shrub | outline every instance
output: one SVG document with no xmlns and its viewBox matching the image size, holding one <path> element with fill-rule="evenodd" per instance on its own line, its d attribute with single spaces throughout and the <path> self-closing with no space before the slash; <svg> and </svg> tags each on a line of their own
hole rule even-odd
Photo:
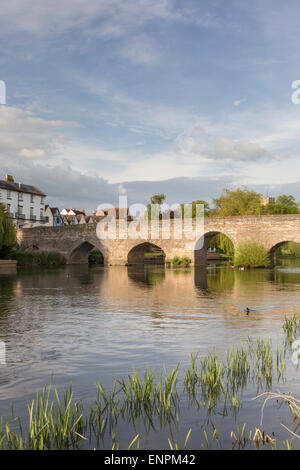
<svg viewBox="0 0 300 470">
<path fill-rule="evenodd" d="M 181 259 L 177 256 L 175 256 L 172 260 L 172 264 L 175 266 L 179 266 L 181 263 Z"/>
<path fill-rule="evenodd" d="M 92 250 L 89 254 L 88 260 L 90 264 L 104 265 L 104 258 L 102 252 L 99 250 Z"/>
<path fill-rule="evenodd" d="M 173 267 L 174 266 L 178 266 L 189 267 L 191 263 L 191 259 L 190 259 L 186 257 L 181 258 L 177 256 L 175 256 L 172 260 Z"/>
<path fill-rule="evenodd" d="M 34 266 L 61 266 L 66 264 L 66 260 L 65 260 L 64 256 L 59 253 L 50 251 L 48 252 L 41 251 L 29 252 L 19 250 L 11 253 L 11 258 L 17 260 L 19 266 L 33 265 Z"/>
<path fill-rule="evenodd" d="M 267 252 L 263 245 L 259 244 L 260 243 L 252 242 L 248 241 L 243 243 L 238 246 L 234 259 L 234 265 L 238 267 L 242 266 L 255 267 L 264 267 L 268 265 L 270 261 L 269 262 L 269 257 Z"/>
</svg>

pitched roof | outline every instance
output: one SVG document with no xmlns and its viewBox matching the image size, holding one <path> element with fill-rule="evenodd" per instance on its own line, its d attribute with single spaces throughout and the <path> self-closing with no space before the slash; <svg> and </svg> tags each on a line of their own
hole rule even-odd
<svg viewBox="0 0 300 470">
<path fill-rule="evenodd" d="M 46 194 L 40 190 L 40 189 L 35 186 L 27 185 L 25 184 L 8 181 L 0 180 L 0 189 L 5 189 L 9 191 L 15 191 L 19 192 L 32 194 L 42 196 L 46 196 Z"/>
</svg>

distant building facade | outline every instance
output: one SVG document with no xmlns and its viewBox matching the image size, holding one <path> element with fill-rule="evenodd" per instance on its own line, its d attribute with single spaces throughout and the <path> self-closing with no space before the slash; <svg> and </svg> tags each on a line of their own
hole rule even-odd
<svg viewBox="0 0 300 470">
<path fill-rule="evenodd" d="M 275 197 L 270 197 L 269 196 L 261 198 L 261 203 L 264 207 L 265 206 L 269 204 L 275 204 Z"/>
<path fill-rule="evenodd" d="M 47 226 L 51 226 L 56 227 L 63 226 L 64 224 L 62 217 L 58 208 L 52 208 L 48 205 L 46 205 L 45 210 L 45 216 L 48 220 L 46 223 Z"/>
<path fill-rule="evenodd" d="M 11 175 L 6 175 L 4 180 L 0 180 L 0 204 L 2 204 L 6 207 L 7 211 L 17 227 L 29 227 L 39 225 L 44 225 L 47 221 L 45 214 L 45 202 L 46 194 L 37 187 L 21 183 L 17 183 Z"/>
</svg>

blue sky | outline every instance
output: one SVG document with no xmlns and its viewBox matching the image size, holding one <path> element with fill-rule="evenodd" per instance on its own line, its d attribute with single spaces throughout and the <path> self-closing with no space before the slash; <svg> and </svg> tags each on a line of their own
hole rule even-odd
<svg viewBox="0 0 300 470">
<path fill-rule="evenodd" d="M 84 207 L 91 209 L 104 202 L 115 202 L 119 192 L 128 194 L 130 202 L 146 202 L 154 192 L 166 192 L 169 202 L 188 202 L 192 199 L 216 197 L 224 186 L 234 187 L 244 185 L 258 190 L 265 194 L 292 193 L 299 199 L 300 106 L 291 103 L 292 81 L 300 79 L 299 60 L 299 27 L 300 5 L 297 0 L 278 1 L 209 0 L 60 0 L 12 0 L 1 6 L 0 31 L 0 79 L 6 82 L 8 104 L 0 106 L 0 162 L 3 173 L 13 173 L 17 180 L 37 185 L 47 192 L 51 205 Z"/>
</svg>

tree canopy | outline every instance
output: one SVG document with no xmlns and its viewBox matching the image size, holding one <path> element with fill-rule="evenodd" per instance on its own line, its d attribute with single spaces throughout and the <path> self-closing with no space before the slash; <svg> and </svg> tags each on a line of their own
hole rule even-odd
<svg viewBox="0 0 300 470">
<path fill-rule="evenodd" d="M 166 197 L 166 195 L 164 194 L 156 194 L 149 198 L 151 203 L 147 205 L 147 209 L 148 219 L 155 218 L 153 219 L 158 219 L 161 213 L 160 207 L 163 202 L 165 201 Z M 151 207 L 152 205 L 156 205 L 158 207 Z"/>
<path fill-rule="evenodd" d="M 239 188 L 235 190 L 223 189 L 220 197 L 213 200 L 215 207 L 212 211 L 211 215 L 220 216 L 229 216 L 250 215 L 261 214 L 262 207 L 261 202 L 261 195 L 256 192 L 251 190 Z"/>
<path fill-rule="evenodd" d="M 0 258 L 8 256 L 12 249 L 16 243 L 16 231 L 14 226 L 12 220 L 7 212 L 6 208 L 0 204 Z"/>
<path fill-rule="evenodd" d="M 195 200 L 190 203 L 191 207 L 189 208 L 184 208 L 184 204 L 180 204 L 180 209 L 182 217 L 185 215 L 185 217 L 190 217 L 195 218 L 197 214 L 197 205 L 203 205 L 204 207 L 204 216 L 209 216 L 210 210 L 209 204 L 206 201 L 202 200 Z"/>
<path fill-rule="evenodd" d="M 263 206 L 263 213 L 266 214 L 289 214 L 298 213 L 298 206 L 296 201 L 294 197 L 290 195 L 281 195 L 276 198 L 275 204 L 269 204 L 265 206 Z"/>
<path fill-rule="evenodd" d="M 220 197 L 213 200 L 215 208 L 211 211 L 211 215 L 216 216 L 232 216 L 255 215 L 280 214 L 291 214 L 298 213 L 298 206 L 294 197 L 290 195 L 281 195 L 276 198 L 275 203 L 271 203 L 264 205 L 261 203 L 262 195 L 252 190 L 239 188 L 235 190 L 223 189 Z"/>
</svg>

